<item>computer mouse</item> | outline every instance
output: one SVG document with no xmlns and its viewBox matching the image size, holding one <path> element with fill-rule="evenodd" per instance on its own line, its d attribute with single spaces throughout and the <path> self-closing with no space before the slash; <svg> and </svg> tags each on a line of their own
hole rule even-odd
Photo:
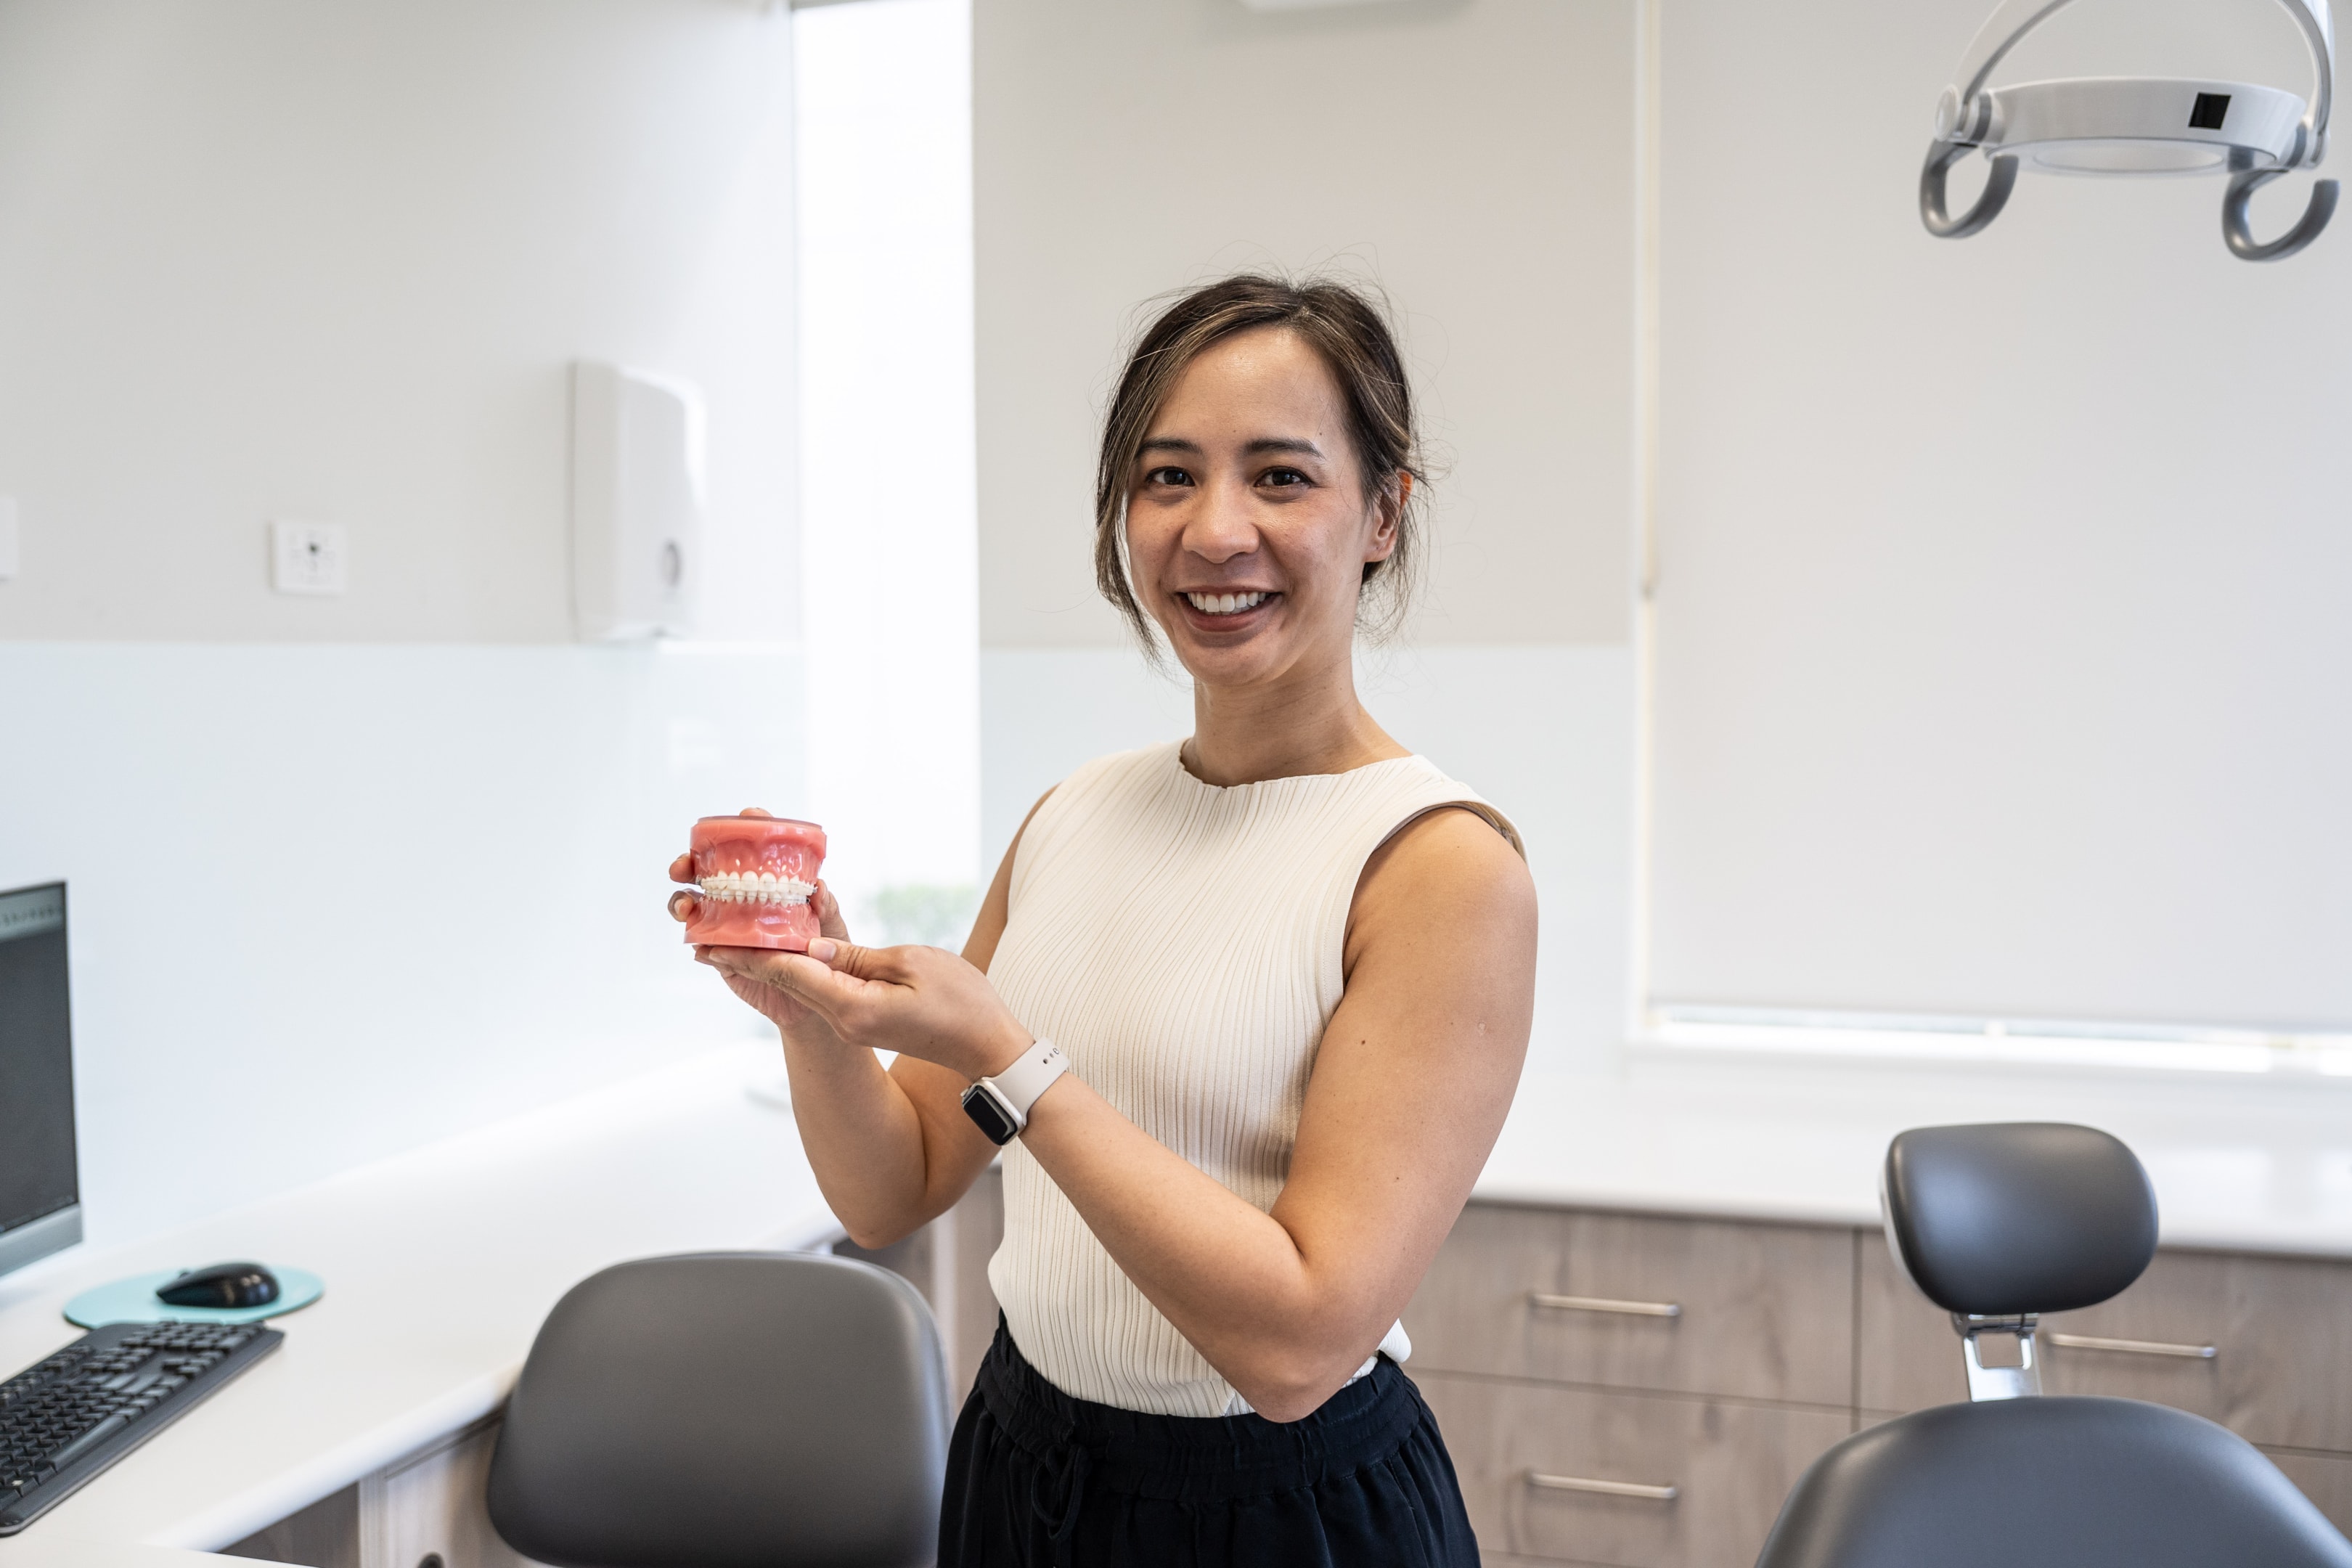
<svg viewBox="0 0 2352 1568">
<path fill-rule="evenodd" d="M 257 1262 L 224 1262 L 182 1273 L 155 1290 L 158 1300 L 173 1306 L 232 1309 L 268 1305 L 278 1300 L 281 1290 L 277 1278 Z"/>
</svg>

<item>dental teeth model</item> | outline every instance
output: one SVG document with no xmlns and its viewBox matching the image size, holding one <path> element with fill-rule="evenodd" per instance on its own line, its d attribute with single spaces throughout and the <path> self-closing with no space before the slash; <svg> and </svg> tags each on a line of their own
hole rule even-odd
<svg viewBox="0 0 2352 1568">
<path fill-rule="evenodd" d="M 698 885 L 703 896 L 722 901 L 768 903 L 789 905 L 805 903 L 814 885 L 801 881 L 788 874 L 780 879 L 773 871 L 754 873 L 719 872 L 702 879 Z"/>
<path fill-rule="evenodd" d="M 811 901 L 825 855 L 826 837 L 818 825 L 789 819 L 733 816 L 699 818 L 693 826 L 690 840 L 698 904 L 684 931 L 688 943 L 803 951 L 819 930 Z"/>
</svg>

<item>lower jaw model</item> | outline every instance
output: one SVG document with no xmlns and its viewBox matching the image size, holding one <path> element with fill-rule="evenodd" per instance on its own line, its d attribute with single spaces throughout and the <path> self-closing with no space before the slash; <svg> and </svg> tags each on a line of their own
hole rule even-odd
<svg viewBox="0 0 2352 1568">
<path fill-rule="evenodd" d="M 811 901 L 825 854 L 826 837 L 818 825 L 791 819 L 732 816 L 700 818 L 693 826 L 690 848 L 698 891 L 696 910 L 685 926 L 685 941 L 691 944 L 751 947 L 803 952 L 818 933 L 817 917 Z"/>
</svg>

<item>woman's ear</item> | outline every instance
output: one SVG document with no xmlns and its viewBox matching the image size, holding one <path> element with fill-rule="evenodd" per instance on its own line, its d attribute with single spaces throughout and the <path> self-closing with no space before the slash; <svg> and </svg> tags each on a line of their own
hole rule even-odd
<svg viewBox="0 0 2352 1568">
<path fill-rule="evenodd" d="M 1402 519 L 1411 496 L 1413 480 L 1411 473 L 1400 469 L 1381 490 L 1375 500 L 1376 524 L 1363 558 L 1366 563 L 1384 561 L 1393 553 L 1400 531 Z"/>
</svg>

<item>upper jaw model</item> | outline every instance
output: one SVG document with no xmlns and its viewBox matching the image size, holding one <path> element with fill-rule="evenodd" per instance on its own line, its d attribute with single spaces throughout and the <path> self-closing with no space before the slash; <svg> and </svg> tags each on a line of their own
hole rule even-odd
<svg viewBox="0 0 2352 1568">
<path fill-rule="evenodd" d="M 812 900 L 826 849 L 825 835 L 818 825 L 789 819 L 730 816 L 700 818 L 692 828 L 690 848 L 698 892 L 695 911 L 684 930 L 688 943 L 804 952 L 819 929 Z"/>
</svg>

